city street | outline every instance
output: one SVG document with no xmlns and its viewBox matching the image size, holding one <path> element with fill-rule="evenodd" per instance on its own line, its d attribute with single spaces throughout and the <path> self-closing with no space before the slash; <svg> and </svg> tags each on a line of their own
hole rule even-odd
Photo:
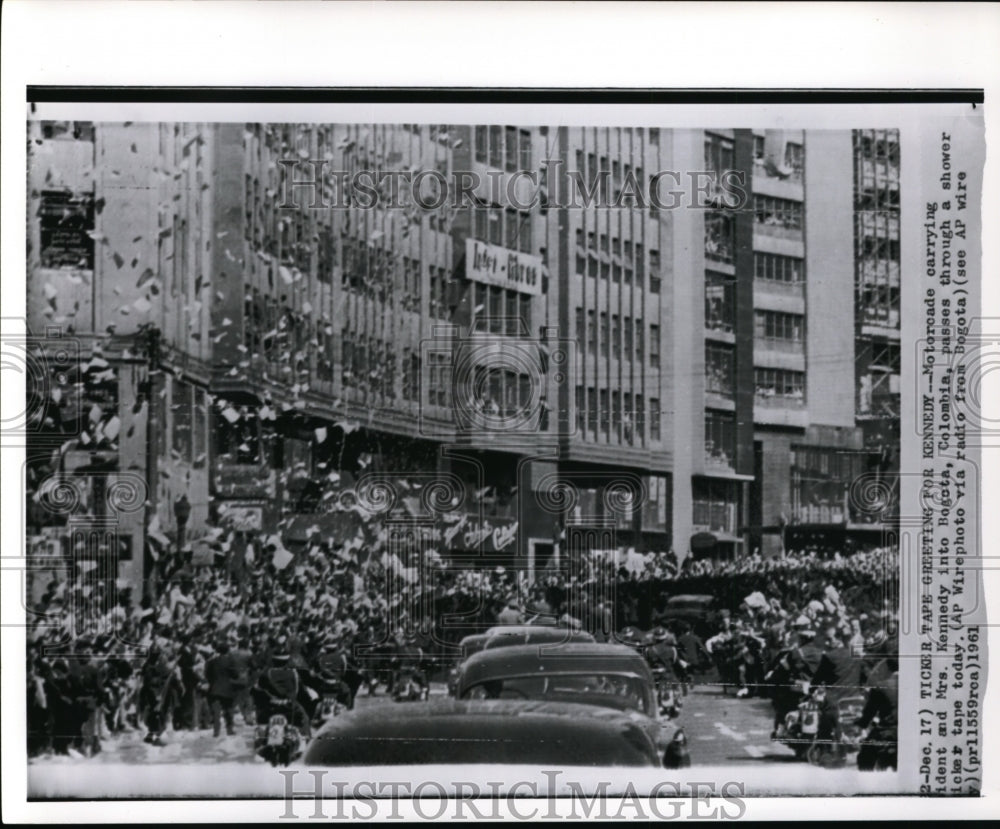
<svg viewBox="0 0 1000 829">
<path fill-rule="evenodd" d="M 693 765 L 760 764 L 775 762 L 796 762 L 790 749 L 769 739 L 772 721 L 771 706 L 767 700 L 736 698 L 733 694 L 723 695 L 717 686 L 705 686 L 694 689 L 686 699 L 680 720 L 688 737 Z M 93 758 L 43 757 L 33 760 L 36 765 L 73 763 L 178 764 L 213 764 L 223 762 L 263 763 L 254 757 L 252 749 L 252 728 L 238 724 L 236 736 L 215 738 L 209 730 L 168 732 L 165 736 L 166 746 L 154 746 L 144 743 L 138 731 L 105 740 L 103 752 Z M 361 691 L 356 705 L 360 708 L 410 703 L 394 703 L 382 688 L 374 698 Z M 443 683 L 432 683 L 432 698 L 446 696 Z"/>
</svg>

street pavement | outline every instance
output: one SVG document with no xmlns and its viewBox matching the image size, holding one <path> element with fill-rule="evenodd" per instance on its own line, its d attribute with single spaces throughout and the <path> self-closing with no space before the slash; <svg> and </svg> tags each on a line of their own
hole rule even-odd
<svg viewBox="0 0 1000 829">
<path fill-rule="evenodd" d="M 738 699 L 731 690 L 724 695 L 720 686 L 704 685 L 695 687 L 685 699 L 679 721 L 687 735 L 693 766 L 798 762 L 790 749 L 769 739 L 773 719 L 770 701 L 763 699 Z M 118 764 L 213 764 L 221 762 L 264 763 L 254 756 L 252 748 L 253 730 L 238 718 L 235 736 L 213 737 L 211 730 L 168 732 L 164 735 L 165 746 L 154 746 L 144 743 L 141 732 L 131 732 L 103 740 L 103 751 L 93 757 L 41 757 L 33 760 L 33 764 Z M 356 701 L 357 708 L 410 703 L 394 703 L 382 689 L 372 698 L 363 688 Z M 432 683 L 431 698 L 447 696 L 444 683 Z"/>
</svg>

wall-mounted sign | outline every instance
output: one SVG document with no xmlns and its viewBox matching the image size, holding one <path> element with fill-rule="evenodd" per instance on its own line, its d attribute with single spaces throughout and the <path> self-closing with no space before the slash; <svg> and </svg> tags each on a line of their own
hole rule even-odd
<svg viewBox="0 0 1000 829">
<path fill-rule="evenodd" d="M 225 524 L 238 531 L 263 530 L 263 507 L 232 503 L 222 503 L 219 507 L 220 520 Z"/>
<path fill-rule="evenodd" d="M 468 279 L 473 281 L 507 288 L 538 296 L 541 292 L 542 263 L 540 257 L 489 244 L 469 237 L 466 241 L 466 259 L 465 272 Z"/>
</svg>

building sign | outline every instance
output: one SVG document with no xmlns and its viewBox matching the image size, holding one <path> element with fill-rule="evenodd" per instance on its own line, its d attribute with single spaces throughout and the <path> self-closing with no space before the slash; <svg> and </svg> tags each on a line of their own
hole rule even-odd
<svg viewBox="0 0 1000 829">
<path fill-rule="evenodd" d="M 444 526 L 442 532 L 442 540 L 446 549 L 481 550 L 485 552 L 504 552 L 516 549 L 518 522 L 511 518 L 487 518 L 480 521 L 478 517 L 465 513 L 449 513 L 444 516 Z"/>
<path fill-rule="evenodd" d="M 527 294 L 540 295 L 542 265 L 540 257 L 490 244 L 469 237 L 466 241 L 466 277 L 471 281 L 508 288 Z"/>
<path fill-rule="evenodd" d="M 53 269 L 66 268 L 93 270 L 94 241 L 91 235 L 94 231 L 94 203 L 92 195 L 82 194 L 78 195 L 65 191 L 43 191 L 38 212 L 40 231 L 40 267 Z"/>
<path fill-rule="evenodd" d="M 259 531 L 263 529 L 263 506 L 257 505 L 248 505 L 234 502 L 220 504 L 219 509 L 220 520 L 236 531 Z"/>
</svg>

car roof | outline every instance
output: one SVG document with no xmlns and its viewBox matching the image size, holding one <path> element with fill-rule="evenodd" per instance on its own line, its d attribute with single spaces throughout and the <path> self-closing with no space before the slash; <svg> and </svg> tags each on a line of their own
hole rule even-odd
<svg viewBox="0 0 1000 829">
<path fill-rule="evenodd" d="M 567 628 L 541 627 L 519 627 L 511 630 L 500 630 L 488 638 L 484 646 L 484 650 L 515 646 L 520 644 L 553 643 L 592 643 L 596 641 L 590 633 L 583 631 L 573 631 Z"/>
<path fill-rule="evenodd" d="M 715 596 L 708 594 L 680 594 L 669 598 L 667 603 L 684 601 L 687 602 L 698 602 L 715 601 Z"/>
<path fill-rule="evenodd" d="M 461 683 L 463 687 L 498 678 L 546 673 L 585 673 L 599 671 L 603 673 L 615 673 L 637 675 L 651 682 L 653 677 L 645 660 L 630 647 L 616 644 L 593 643 L 547 644 L 520 645 L 481 651 L 469 657 L 463 668 Z"/>
<path fill-rule="evenodd" d="M 316 736 L 304 755 L 305 764 L 317 766 L 359 766 L 449 764 L 546 764 L 607 766 L 658 766 L 656 747 L 639 718 L 630 713 L 580 704 L 546 701 L 480 700 L 446 700 L 359 709 L 335 718 Z"/>
</svg>

